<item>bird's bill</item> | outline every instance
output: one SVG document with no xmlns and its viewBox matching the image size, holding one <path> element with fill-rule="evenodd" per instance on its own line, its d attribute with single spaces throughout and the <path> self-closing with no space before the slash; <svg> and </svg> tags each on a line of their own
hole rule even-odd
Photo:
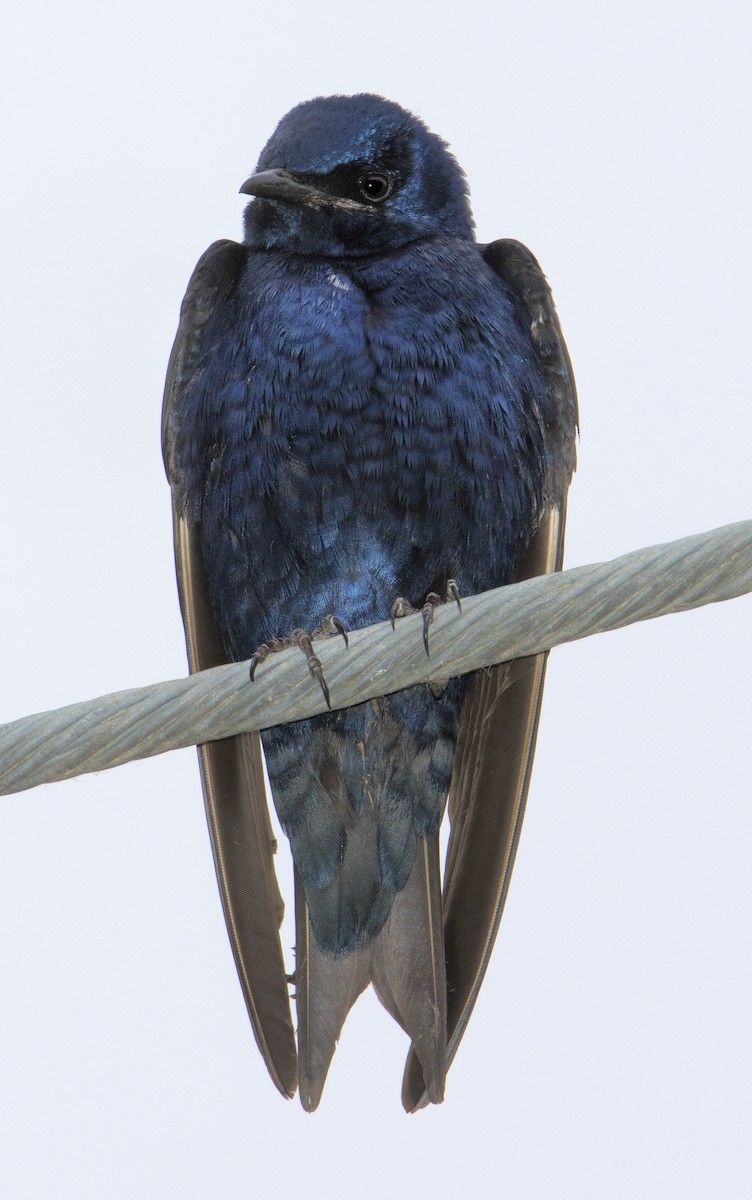
<svg viewBox="0 0 752 1200">
<path fill-rule="evenodd" d="M 261 198 L 289 200 L 298 203 L 310 203 L 312 196 L 320 197 L 321 193 L 316 189 L 306 184 L 300 182 L 292 175 L 282 169 L 272 169 L 257 173 L 248 178 L 240 188 L 240 193 Z"/>
<path fill-rule="evenodd" d="M 290 173 L 282 169 L 271 169 L 254 174 L 246 180 L 239 190 L 243 194 L 263 199 L 277 200 L 312 207 L 337 207 L 360 212 L 370 211 L 367 206 L 323 190 L 300 180 Z"/>
</svg>

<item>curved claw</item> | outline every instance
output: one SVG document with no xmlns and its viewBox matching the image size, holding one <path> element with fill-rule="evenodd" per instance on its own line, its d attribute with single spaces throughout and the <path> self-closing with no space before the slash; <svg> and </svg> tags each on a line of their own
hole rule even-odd
<svg viewBox="0 0 752 1200">
<path fill-rule="evenodd" d="M 460 615 L 462 612 L 461 597 L 457 583 L 455 579 L 451 578 L 447 582 L 447 599 L 452 599 L 456 602 Z"/>
<path fill-rule="evenodd" d="M 320 685 L 327 706 L 331 711 L 330 693 L 324 677 L 322 665 L 313 649 L 311 636 L 306 630 L 296 629 L 291 636 L 291 641 L 301 649 L 306 657 L 310 674 Z"/>
<path fill-rule="evenodd" d="M 335 616 L 331 616 L 331 621 L 334 628 L 343 638 L 347 649 L 349 647 L 348 632 L 343 622 Z"/>
<path fill-rule="evenodd" d="M 308 663 L 310 672 L 313 678 L 317 680 L 320 686 L 328 709 L 331 711 L 330 693 L 324 676 L 320 661 L 315 655 Z"/>
<path fill-rule="evenodd" d="M 263 643 L 253 655 L 250 661 L 249 677 L 253 682 L 258 665 L 273 653 L 295 645 L 305 654 L 311 676 L 319 683 L 327 706 L 331 710 L 330 693 L 323 672 L 322 664 L 312 648 L 312 637 L 325 637 L 335 632 L 341 635 L 344 639 L 347 648 L 349 644 L 348 635 L 344 622 L 329 613 L 320 626 L 311 634 L 302 629 L 296 629 L 289 637 L 272 639 L 269 643 Z"/>
<path fill-rule="evenodd" d="M 423 642 L 426 655 L 430 658 L 429 639 L 429 628 L 433 621 L 433 612 L 426 607 L 423 612 Z"/>
<path fill-rule="evenodd" d="M 348 633 L 346 627 L 340 618 L 329 612 L 324 618 L 320 625 L 313 630 L 310 636 L 312 640 L 328 637 L 336 633 L 342 636 L 345 642 L 346 649 L 349 647 Z"/>
<path fill-rule="evenodd" d="M 251 658 L 250 663 L 249 678 L 252 683 L 254 680 L 257 667 L 266 659 L 271 651 L 271 647 L 267 643 L 263 643 L 256 651 Z"/>
<path fill-rule="evenodd" d="M 403 597 L 397 597 L 392 604 L 390 611 L 390 618 L 393 631 L 396 627 L 396 620 L 405 616 L 413 614 L 418 611 Z"/>
<path fill-rule="evenodd" d="M 422 608 L 423 622 L 423 642 L 425 650 L 427 656 L 430 656 L 429 643 L 429 630 L 430 626 L 433 622 L 434 614 L 436 606 L 441 602 L 439 596 L 435 593 L 429 593 Z"/>
</svg>

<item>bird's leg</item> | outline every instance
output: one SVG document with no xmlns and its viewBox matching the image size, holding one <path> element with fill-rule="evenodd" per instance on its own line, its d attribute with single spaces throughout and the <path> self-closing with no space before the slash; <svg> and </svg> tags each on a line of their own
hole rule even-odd
<svg viewBox="0 0 752 1200">
<path fill-rule="evenodd" d="M 349 642 L 346 628 L 341 620 L 332 614 L 327 614 L 319 626 L 311 633 L 299 628 L 294 630 L 288 637 L 271 639 L 257 648 L 250 661 L 250 681 L 254 680 L 257 667 L 271 654 L 295 646 L 303 652 L 306 658 L 310 674 L 319 683 L 328 708 L 331 709 L 330 695 L 319 658 L 315 653 L 312 646 L 312 639 L 328 637 L 337 634 L 343 637 L 347 648 Z"/>
<path fill-rule="evenodd" d="M 421 608 L 417 609 L 403 597 L 397 597 L 393 603 L 390 612 L 391 623 L 394 630 L 396 619 L 421 611 L 423 618 L 423 641 L 426 654 L 430 656 L 429 643 L 429 628 L 433 621 L 435 609 L 442 604 L 449 602 L 456 602 L 460 614 L 462 610 L 460 593 L 455 579 L 451 578 L 447 582 L 446 592 L 443 599 L 435 592 L 428 592 Z"/>
</svg>

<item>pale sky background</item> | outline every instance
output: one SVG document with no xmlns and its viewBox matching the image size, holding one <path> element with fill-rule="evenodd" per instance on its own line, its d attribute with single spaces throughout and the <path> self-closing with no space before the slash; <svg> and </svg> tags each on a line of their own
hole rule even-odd
<svg viewBox="0 0 752 1200">
<path fill-rule="evenodd" d="M 745 2 L 681 3 L 337 3 L 40 3 L 30 0 L 2 17 L 0 56 L 2 143 L 2 524 L 2 720 L 185 673 L 184 644 L 174 586 L 169 501 L 158 445 L 162 382 L 184 288 L 197 257 L 214 238 L 239 236 L 244 199 L 236 194 L 280 116 L 299 100 L 331 92 L 378 91 L 412 108 L 449 141 L 470 178 L 480 240 L 512 235 L 531 245 L 551 280 L 579 381 L 582 418 L 580 466 L 571 497 L 567 564 L 578 565 L 750 516 L 750 8 Z M 309 1117 L 273 1090 L 252 1038 L 223 925 L 192 750 L 0 800 L 0 1194 L 13 1200 L 246 1196 L 375 1198 L 453 1194 L 536 1198 L 747 1197 L 752 1193 L 752 922 L 749 676 L 752 603 L 748 598 L 576 644 L 553 653 L 527 820 L 496 955 L 440 1108 L 407 1118 L 398 1100 L 406 1039 L 372 997 L 361 1001 L 347 1024 L 318 1114 Z"/>
</svg>

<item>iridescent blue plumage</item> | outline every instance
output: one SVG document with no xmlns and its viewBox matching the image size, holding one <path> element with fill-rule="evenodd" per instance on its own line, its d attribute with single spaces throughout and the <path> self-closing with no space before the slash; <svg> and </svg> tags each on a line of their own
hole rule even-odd
<svg viewBox="0 0 752 1200">
<path fill-rule="evenodd" d="M 193 519 L 201 525 L 203 550 L 217 621 L 233 659 L 248 659 L 260 644 L 300 627 L 312 629 L 333 612 L 352 629 L 386 619 L 397 595 L 420 605 L 429 591 L 444 593 L 450 577 L 466 595 L 508 582 L 534 524 L 542 492 L 543 461 L 541 425 L 545 396 L 529 337 L 507 293 L 473 243 L 439 234 L 380 256 L 347 259 L 252 251 L 236 292 L 206 333 L 212 354 L 184 397 L 185 412 L 196 410 L 177 443 L 176 460 Z M 464 683 L 455 681 L 438 699 L 422 688 L 380 702 L 404 733 L 398 778 L 378 742 L 373 759 L 358 752 L 384 717 L 365 706 L 268 732 L 263 737 L 276 805 L 305 885 L 319 943 L 340 953 L 373 936 L 384 922 L 391 896 L 404 882 L 413 858 L 399 844 L 434 831 L 443 813 Z M 346 855 L 346 803 L 359 813 L 365 807 L 365 777 L 379 807 L 377 859 L 357 866 L 366 895 L 354 895 L 347 877 L 335 884 Z M 332 795 L 319 778 L 333 759 L 347 795 Z M 397 821 L 401 837 L 390 836 Z"/>
<path fill-rule="evenodd" d="M 173 372 L 180 401 L 168 409 L 166 443 L 176 511 L 198 535 L 214 618 L 229 658 L 247 660 L 262 643 L 317 626 L 331 613 L 352 628 L 387 619 L 397 596 L 420 606 L 431 591 L 444 595 L 450 578 L 467 595 L 511 581 L 542 513 L 547 483 L 547 431 L 559 420 L 529 311 L 475 242 L 464 177 L 442 141 L 409 113 L 377 96 L 330 97 L 299 106 L 281 120 L 245 190 L 256 196 L 246 210 L 244 247 L 217 243 L 204 261 L 225 260 L 218 286 L 197 303 Z M 443 816 L 467 680 L 454 680 L 438 695 L 424 687 L 263 733 L 263 742 L 276 806 L 303 884 L 315 938 L 322 951 L 342 957 L 373 943 L 413 868 L 420 840 L 433 837 Z M 441 1098 L 443 1061 L 430 1097 Z M 385 1001 L 403 1023 L 398 1001 Z"/>
</svg>

